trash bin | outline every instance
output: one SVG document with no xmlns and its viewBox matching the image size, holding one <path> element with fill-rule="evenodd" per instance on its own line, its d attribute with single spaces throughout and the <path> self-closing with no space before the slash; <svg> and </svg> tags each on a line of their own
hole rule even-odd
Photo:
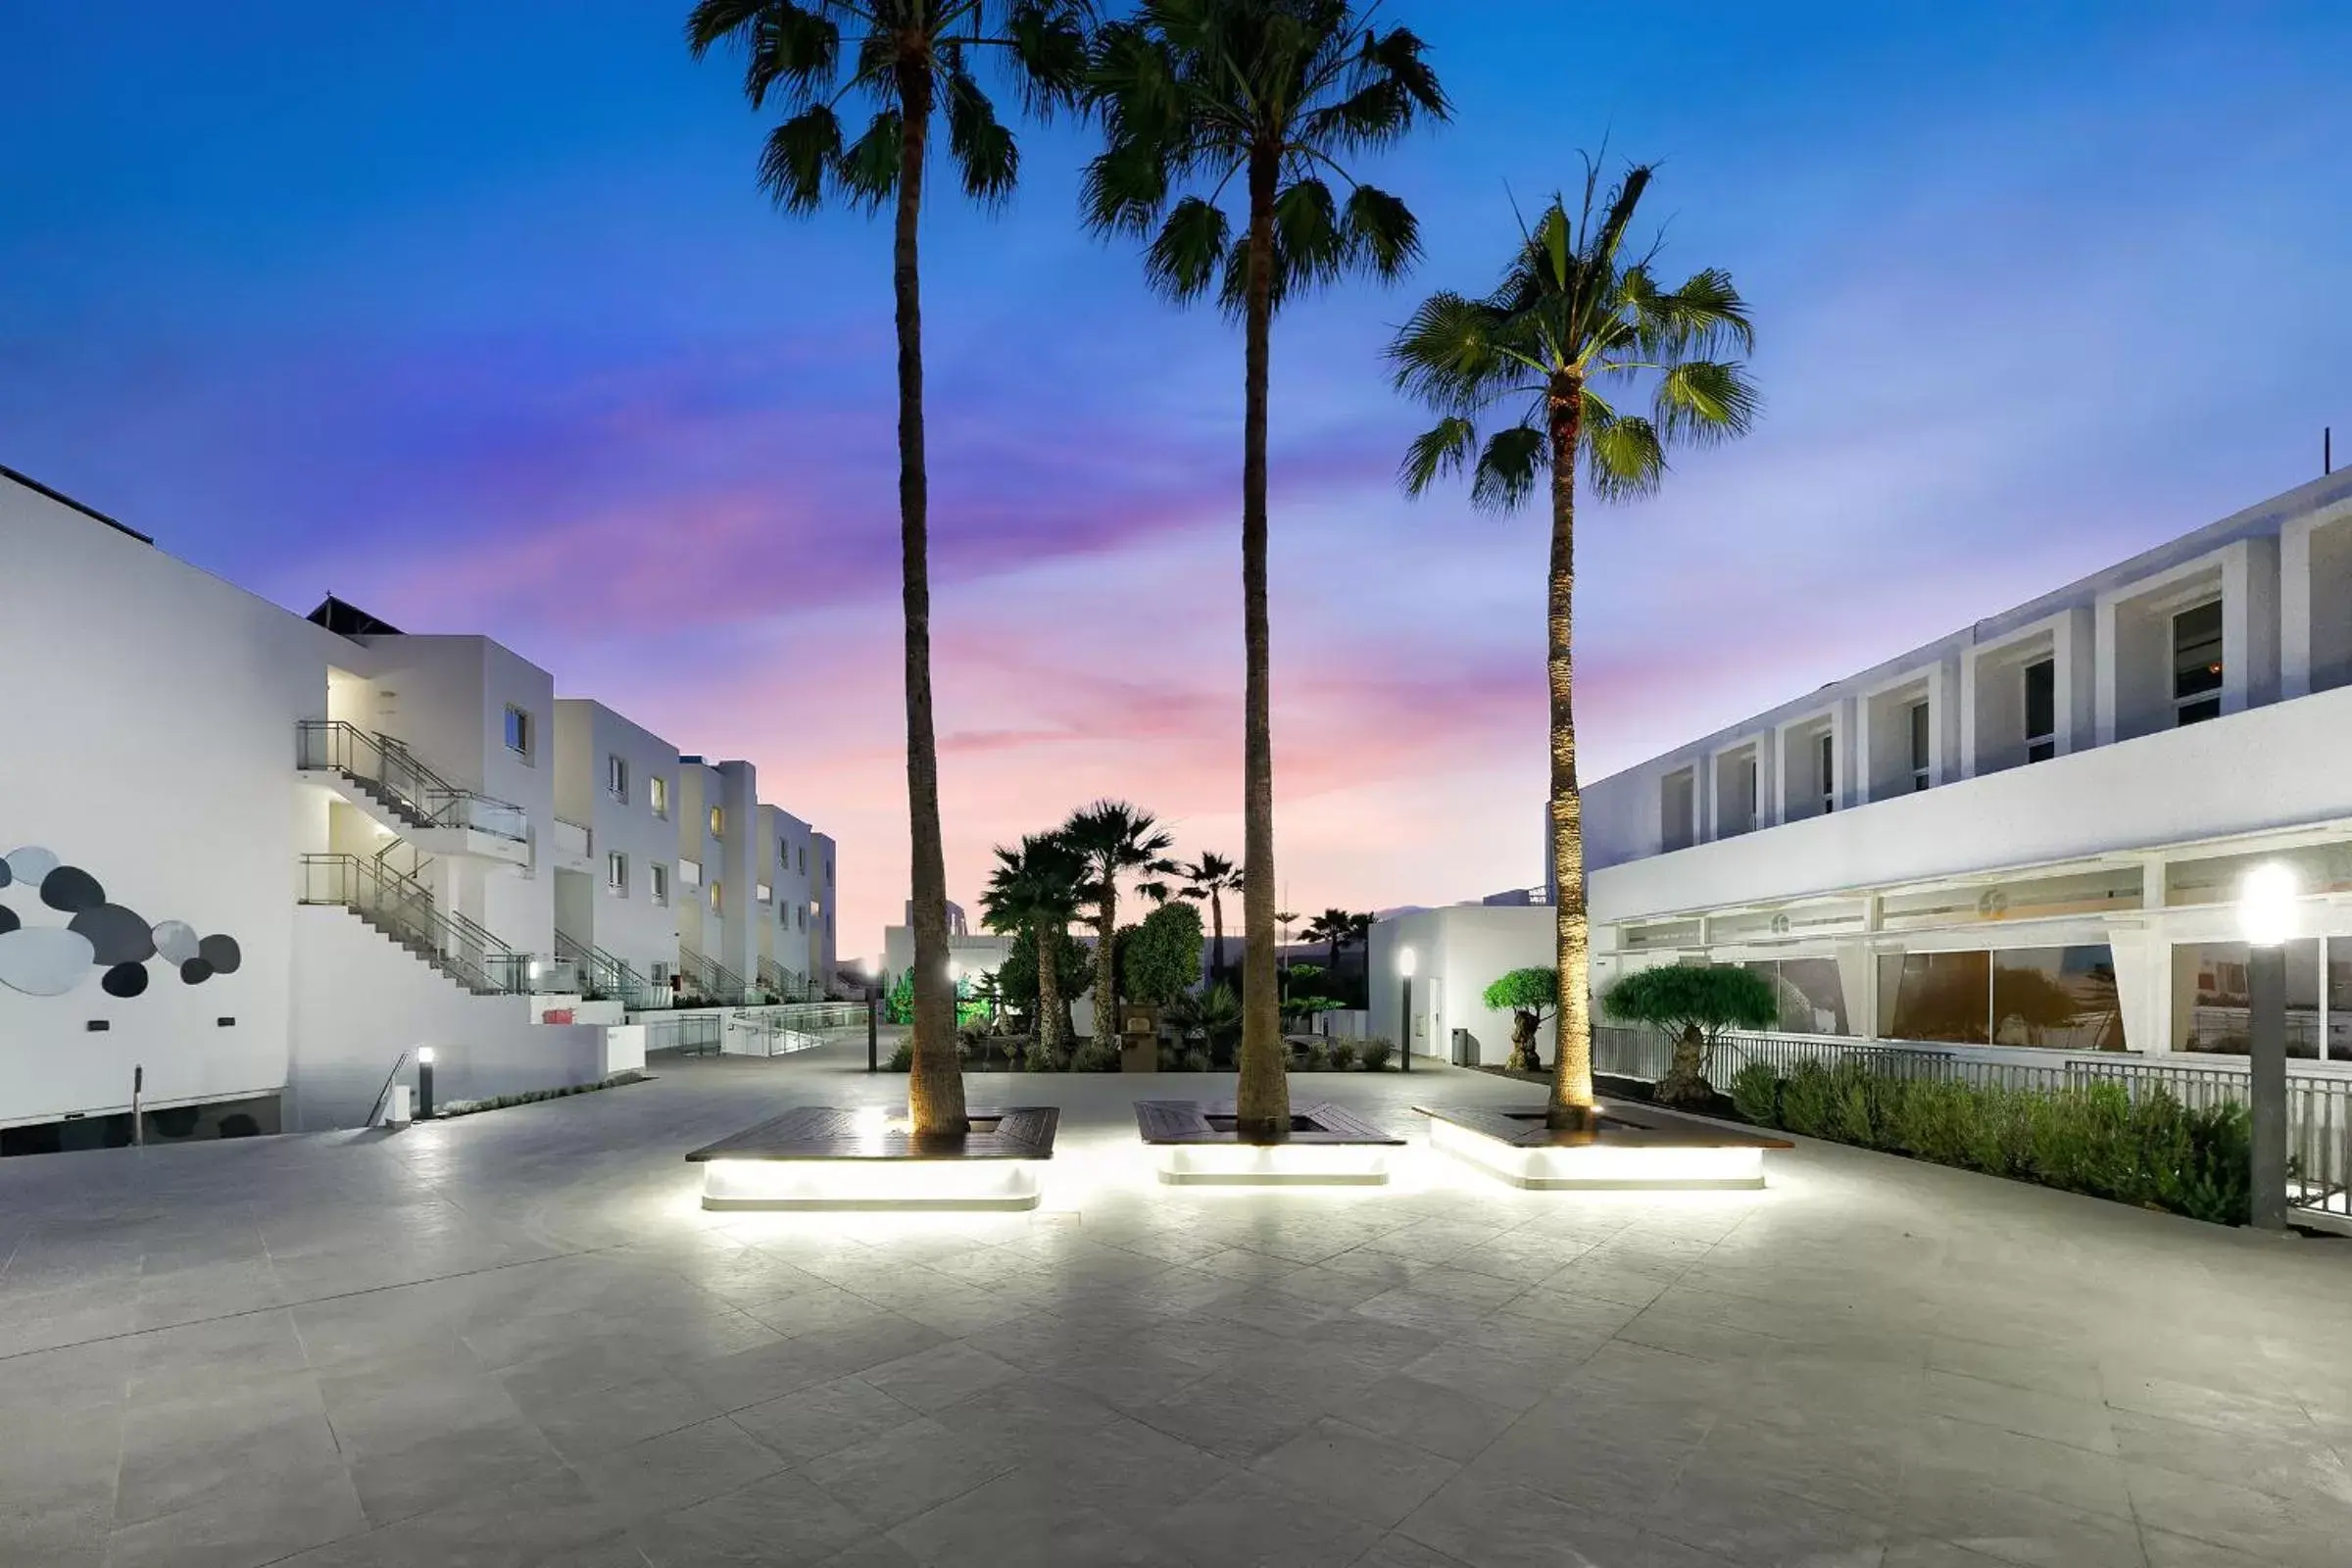
<svg viewBox="0 0 2352 1568">
<path fill-rule="evenodd" d="M 1455 1065 L 1468 1067 L 1480 1065 L 1480 1054 L 1478 1042 L 1469 1029 L 1456 1027 L 1451 1031 L 1452 1060 Z"/>
</svg>

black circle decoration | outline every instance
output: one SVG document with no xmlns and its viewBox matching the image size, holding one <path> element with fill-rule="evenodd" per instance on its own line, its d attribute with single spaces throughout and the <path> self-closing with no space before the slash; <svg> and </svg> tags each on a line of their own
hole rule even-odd
<svg viewBox="0 0 2352 1568">
<path fill-rule="evenodd" d="M 150 925 L 141 915 L 119 905 L 103 904 L 80 910 L 69 923 L 69 928 L 91 941 L 95 961 L 101 965 L 139 964 L 156 954 Z"/>
<path fill-rule="evenodd" d="M 188 960 L 179 966 L 179 973 L 184 983 L 191 985 L 201 984 L 213 976 L 214 968 L 205 958 L 200 956 Z"/>
<path fill-rule="evenodd" d="M 47 874 L 40 885 L 40 898 L 49 907 L 68 912 L 77 912 L 105 904 L 105 893 L 100 883 L 88 873 L 75 866 L 60 865 Z"/>
<path fill-rule="evenodd" d="M 102 989 L 109 995 L 125 999 L 139 996 L 148 988 L 148 972 L 143 962 L 118 962 L 108 969 L 102 980 Z"/>
<path fill-rule="evenodd" d="M 211 972 L 222 975 L 234 974 L 241 965 L 241 950 L 234 938 L 226 935 L 216 934 L 204 937 L 199 944 L 199 960 L 209 965 Z"/>
<path fill-rule="evenodd" d="M 10 885 L 13 880 L 14 874 L 5 857 L 0 857 L 0 888 L 4 888 Z"/>
<path fill-rule="evenodd" d="M 20 928 L 21 919 L 11 907 L 0 904 L 0 935 Z"/>
</svg>

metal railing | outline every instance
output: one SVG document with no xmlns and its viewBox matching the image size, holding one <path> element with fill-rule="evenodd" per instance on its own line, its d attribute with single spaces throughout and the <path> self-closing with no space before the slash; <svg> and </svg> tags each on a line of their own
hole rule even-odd
<svg viewBox="0 0 2352 1568">
<path fill-rule="evenodd" d="M 532 991 L 535 965 L 529 955 L 516 952 L 469 918 L 441 909 L 428 889 L 373 860 L 354 855 L 303 855 L 299 903 L 344 906 L 476 995 L 526 995 Z"/>
<path fill-rule="evenodd" d="M 557 959 L 569 964 L 577 981 L 577 989 L 589 1000 L 617 1000 L 630 1008 L 650 1007 L 667 999 L 622 959 L 598 947 L 580 942 L 558 929 L 554 939 Z"/>
<path fill-rule="evenodd" d="M 1711 1083 L 1724 1090 L 1741 1067 L 1761 1061 L 1785 1076 L 1806 1061 L 1832 1067 L 1850 1061 L 1876 1074 L 2041 1093 L 2111 1083 L 2136 1099 L 2161 1091 L 2194 1109 L 2249 1101 L 2247 1066 L 2229 1059 L 2048 1053 L 2049 1060 L 2025 1059 L 2021 1052 L 1995 1054 L 1994 1048 L 1943 1048 L 1920 1044 L 1864 1042 L 1828 1037 L 1730 1032 L 1718 1036 L 1704 1068 Z M 2288 1151 L 2293 1173 L 2289 1200 L 2297 1209 L 2352 1223 L 2352 1073 L 2290 1069 L 2287 1074 Z M 1653 1082 L 1665 1075 L 1672 1052 L 1672 1039 L 1649 1028 L 1602 1025 L 1592 1028 L 1594 1072 Z"/>
<path fill-rule="evenodd" d="M 679 971 L 683 978 L 682 990 L 708 1004 L 718 1005 L 741 1005 L 751 996 L 752 988 L 741 976 L 717 961 L 690 949 L 681 949 Z"/>
<path fill-rule="evenodd" d="M 772 1056 L 809 1049 L 837 1040 L 863 1039 L 868 1009 L 861 1004 L 804 1002 L 771 1006 L 739 1008 L 722 1014 L 724 1029 L 720 1050 L 727 1054 Z"/>
<path fill-rule="evenodd" d="M 299 767 L 304 770 L 332 771 L 364 784 L 411 826 L 470 829 L 516 843 L 528 842 L 527 816 L 522 808 L 454 785 L 425 765 L 400 741 L 380 733 L 365 731 L 345 720 L 298 720 Z"/>
<path fill-rule="evenodd" d="M 644 1020 L 646 1053 L 672 1051 L 687 1054 L 715 1054 L 721 1050 L 722 1028 L 720 1015 L 713 1013 L 692 1013 Z"/>
<path fill-rule="evenodd" d="M 825 993 L 811 978 L 784 968 L 780 962 L 771 958 L 761 958 L 758 964 L 757 980 L 760 991 L 779 1003 L 810 1003 L 830 1000 Z"/>
</svg>

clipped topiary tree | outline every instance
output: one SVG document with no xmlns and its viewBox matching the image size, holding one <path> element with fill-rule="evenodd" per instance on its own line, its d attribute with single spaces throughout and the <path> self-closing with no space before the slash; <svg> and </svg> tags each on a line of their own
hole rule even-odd
<svg viewBox="0 0 2352 1568">
<path fill-rule="evenodd" d="M 1123 991 L 1135 1001 L 1162 1006 L 1199 984 L 1203 948 L 1202 925 L 1199 909 L 1189 903 L 1170 902 L 1152 909 L 1139 924 L 1122 929 L 1116 956 Z"/>
<path fill-rule="evenodd" d="M 1705 1104 L 1715 1094 L 1706 1074 L 1706 1055 L 1722 1030 L 1733 1027 L 1765 1028 L 1778 1020 L 1778 1004 L 1772 985 L 1748 969 L 1732 965 L 1667 965 L 1641 971 L 1618 982 L 1602 999 L 1603 1009 L 1613 1018 L 1654 1025 L 1674 1035 L 1675 1044 L 1667 1074 L 1657 1085 L 1657 1100 L 1666 1104 Z"/>
<path fill-rule="evenodd" d="M 1481 996 L 1486 1006 L 1495 1010 L 1508 1009 L 1513 1013 L 1512 1043 L 1507 1067 L 1514 1071 L 1541 1072 L 1543 1065 L 1535 1041 L 1542 1024 L 1557 1010 L 1559 974 L 1555 966 L 1531 966 L 1513 969 L 1492 982 Z"/>
</svg>

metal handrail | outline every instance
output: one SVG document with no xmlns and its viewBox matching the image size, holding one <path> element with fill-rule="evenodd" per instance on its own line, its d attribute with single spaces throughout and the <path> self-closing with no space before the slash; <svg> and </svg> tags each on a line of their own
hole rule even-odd
<svg viewBox="0 0 2352 1568">
<path fill-rule="evenodd" d="M 527 842 L 527 816 L 522 808 L 453 784 L 426 765 L 401 741 L 378 732 L 366 731 L 346 720 L 298 720 L 299 766 L 305 770 L 333 771 L 376 787 L 419 826 L 468 828 L 518 843 Z"/>
<path fill-rule="evenodd" d="M 346 906 L 477 995 L 526 995 L 532 990 L 531 957 L 512 949 L 473 920 L 440 909 L 428 889 L 371 859 L 346 854 L 303 855 L 300 904 Z"/>
<path fill-rule="evenodd" d="M 717 961 L 690 949 L 681 949 L 680 971 L 686 978 L 688 986 L 708 1001 L 732 1005 L 741 1004 L 750 988 L 744 978 Z"/>
<path fill-rule="evenodd" d="M 778 1003 L 804 1004 L 828 1000 L 812 982 L 784 967 L 778 960 L 764 957 L 759 960 L 757 980 L 760 991 L 776 998 Z"/>
<path fill-rule="evenodd" d="M 558 929 L 554 938 L 556 958 L 573 965 L 590 1000 L 609 998 L 620 1000 L 629 1007 L 647 1006 L 655 989 L 624 960 L 594 945 L 580 942 Z"/>
</svg>

